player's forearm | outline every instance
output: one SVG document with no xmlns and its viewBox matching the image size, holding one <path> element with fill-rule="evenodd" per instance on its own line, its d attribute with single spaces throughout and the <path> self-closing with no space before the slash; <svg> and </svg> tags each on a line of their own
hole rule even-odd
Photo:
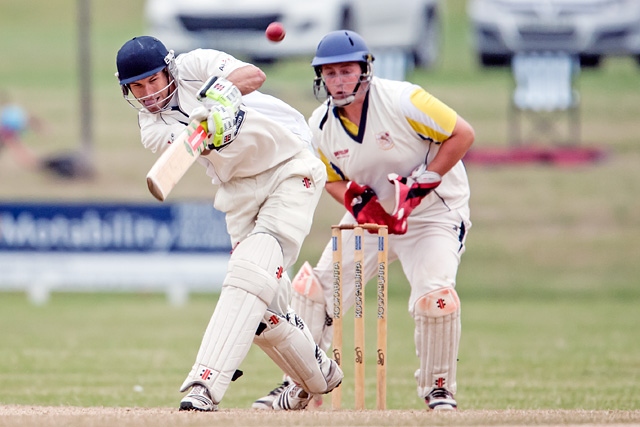
<svg viewBox="0 0 640 427">
<path fill-rule="evenodd" d="M 253 65 L 249 64 L 233 71 L 227 76 L 227 80 L 231 81 L 240 91 L 244 95 L 252 92 L 260 88 L 266 79 L 265 73 L 259 68 Z"/>
<path fill-rule="evenodd" d="M 459 116 L 451 136 L 441 146 L 436 156 L 428 165 L 427 170 L 436 172 L 442 176 L 455 166 L 456 163 L 462 159 L 473 143 L 475 136 L 473 128 L 462 118 Z"/>
<path fill-rule="evenodd" d="M 325 185 L 325 190 L 341 205 L 343 205 L 344 195 L 346 191 L 346 187 L 347 181 L 336 181 L 332 182 L 327 182 Z"/>
</svg>

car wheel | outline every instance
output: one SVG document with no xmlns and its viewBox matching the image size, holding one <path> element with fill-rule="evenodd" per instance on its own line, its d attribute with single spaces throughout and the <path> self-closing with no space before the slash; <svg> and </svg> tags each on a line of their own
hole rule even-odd
<svg viewBox="0 0 640 427">
<path fill-rule="evenodd" d="M 438 12 L 434 6 L 425 10 L 423 24 L 420 28 L 417 39 L 417 43 L 413 48 L 413 61 L 415 66 L 426 68 L 433 66 L 437 60 L 440 52 L 441 44 L 441 24 Z"/>
<path fill-rule="evenodd" d="M 511 54 L 499 54 L 479 53 L 480 64 L 484 67 L 505 67 L 510 65 L 511 59 Z"/>
<path fill-rule="evenodd" d="M 580 64 L 581 67 L 588 68 L 595 68 L 599 66 L 601 62 L 601 57 L 600 55 L 590 54 L 580 54 L 579 58 Z"/>
</svg>

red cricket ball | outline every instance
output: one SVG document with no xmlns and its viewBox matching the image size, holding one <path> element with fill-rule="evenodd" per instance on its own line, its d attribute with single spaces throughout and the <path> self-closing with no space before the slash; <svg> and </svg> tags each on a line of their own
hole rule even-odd
<svg viewBox="0 0 640 427">
<path fill-rule="evenodd" d="M 265 32 L 267 39 L 273 42 L 279 42 L 283 40 L 285 36 L 286 32 L 283 25 L 279 22 L 272 22 L 267 28 Z"/>
</svg>

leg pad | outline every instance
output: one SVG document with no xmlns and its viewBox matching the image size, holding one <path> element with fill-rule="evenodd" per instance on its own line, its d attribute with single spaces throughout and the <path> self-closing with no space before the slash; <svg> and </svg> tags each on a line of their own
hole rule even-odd
<svg viewBox="0 0 640 427">
<path fill-rule="evenodd" d="M 460 301 L 454 288 L 445 287 L 425 294 L 417 300 L 413 315 L 415 323 L 415 342 L 417 354 L 420 361 L 420 367 L 416 372 L 416 379 L 418 383 L 418 396 L 424 398 L 435 388 L 445 388 L 455 395 L 457 386 L 456 381 L 456 375 L 458 351 L 461 330 L 460 315 Z"/>
</svg>

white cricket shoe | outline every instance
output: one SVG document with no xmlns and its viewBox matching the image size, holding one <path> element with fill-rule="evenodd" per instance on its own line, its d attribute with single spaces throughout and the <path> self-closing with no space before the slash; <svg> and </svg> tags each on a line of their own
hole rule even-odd
<svg viewBox="0 0 640 427">
<path fill-rule="evenodd" d="M 307 392 L 300 386 L 292 382 L 289 386 L 285 387 L 281 394 L 273 401 L 272 408 L 276 410 L 301 410 L 305 409 L 315 396 Z M 328 393 L 340 385 L 344 377 L 343 372 L 338 364 L 333 359 L 328 359 L 329 363 L 329 371 L 325 376 L 327 384 L 327 389 L 324 393 Z"/>
<path fill-rule="evenodd" d="M 253 409 L 265 410 L 269 410 L 273 409 L 273 404 L 283 392 L 291 383 L 287 380 L 284 380 L 281 384 L 269 392 L 269 394 L 256 400 L 252 405 Z"/>
<path fill-rule="evenodd" d="M 207 388 L 199 384 L 195 384 L 187 395 L 181 400 L 179 410 L 182 411 L 218 411 L 218 405 L 213 403 L 209 392 Z"/>
<path fill-rule="evenodd" d="M 292 382 L 289 386 L 285 387 L 281 394 L 273 401 L 272 408 L 275 410 L 302 410 L 306 408 L 313 396 L 307 392 L 300 386 Z"/>
<path fill-rule="evenodd" d="M 431 410 L 438 411 L 452 411 L 457 409 L 457 403 L 452 394 L 447 389 L 443 388 L 435 388 L 426 396 L 425 400 L 428 406 Z"/>
</svg>

